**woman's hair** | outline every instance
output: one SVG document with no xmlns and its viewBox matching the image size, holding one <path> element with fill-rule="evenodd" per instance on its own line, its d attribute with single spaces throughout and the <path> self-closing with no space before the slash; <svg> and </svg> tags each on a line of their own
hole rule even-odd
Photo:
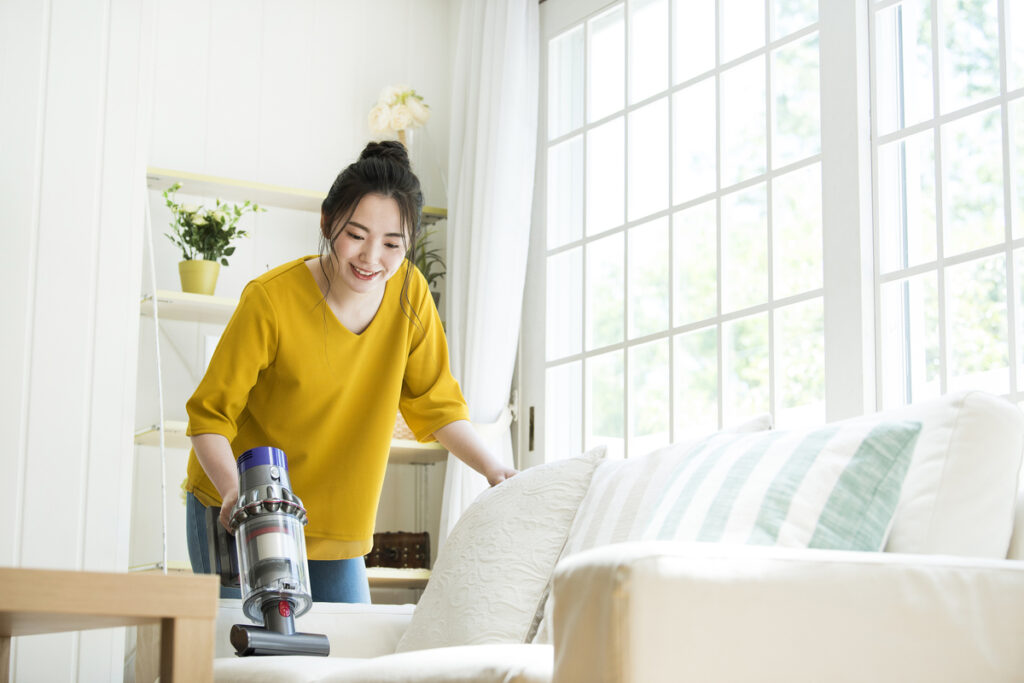
<svg viewBox="0 0 1024 683">
<path fill-rule="evenodd" d="M 419 232 L 423 198 L 418 178 L 412 171 L 408 155 L 404 145 L 397 141 L 369 142 L 361 153 L 359 159 L 339 173 L 322 203 L 323 225 L 320 238 L 321 267 L 330 288 L 330 280 L 323 265 L 325 255 L 335 261 L 333 245 L 364 195 L 377 194 L 393 199 L 398 205 L 402 230 L 406 244 L 406 258 L 411 262 L 405 273 L 400 299 L 402 310 L 411 320 L 418 319 L 408 297 L 408 288 L 411 266 L 416 260 L 416 243 Z"/>
</svg>

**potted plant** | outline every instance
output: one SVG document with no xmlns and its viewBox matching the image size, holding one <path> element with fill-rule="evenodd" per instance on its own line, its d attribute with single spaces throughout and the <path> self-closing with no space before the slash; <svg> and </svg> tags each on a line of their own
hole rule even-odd
<svg viewBox="0 0 1024 683">
<path fill-rule="evenodd" d="M 217 198 L 215 208 L 209 209 L 199 206 L 177 203 L 174 195 L 181 187 L 181 183 L 175 183 L 162 193 L 172 214 L 171 232 L 165 234 L 182 252 L 183 260 L 179 262 L 179 273 L 183 292 L 213 295 L 220 267 L 229 265 L 226 256 L 231 256 L 235 250 L 232 242 L 248 234 L 235 226 L 244 214 L 266 211 L 262 207 L 247 200 L 241 205 L 223 203 Z"/>
<path fill-rule="evenodd" d="M 416 245 L 415 265 L 425 277 L 436 305 L 439 304 L 441 293 L 435 290 L 438 280 L 444 277 L 446 271 L 444 261 L 439 249 L 428 247 L 429 238 L 438 231 L 429 229 L 424 231 L 417 240 Z"/>
</svg>

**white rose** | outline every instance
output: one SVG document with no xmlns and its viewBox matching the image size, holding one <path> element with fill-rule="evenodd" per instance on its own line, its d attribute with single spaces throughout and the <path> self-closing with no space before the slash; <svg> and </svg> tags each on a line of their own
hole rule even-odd
<svg viewBox="0 0 1024 683">
<path fill-rule="evenodd" d="M 387 86 L 382 90 L 378 99 L 378 105 L 390 106 L 397 103 L 401 95 L 402 91 L 398 86 Z"/>
<path fill-rule="evenodd" d="M 424 104 L 422 100 L 411 96 L 407 101 L 406 105 L 414 122 L 417 126 L 421 126 L 426 123 L 430 116 L 430 111 L 428 106 Z"/>
<path fill-rule="evenodd" d="M 189 214 L 193 214 L 197 212 L 199 208 L 195 205 L 189 204 L 183 204 L 180 208 L 181 212 Z"/>
<path fill-rule="evenodd" d="M 370 111 L 368 119 L 369 127 L 373 132 L 378 134 L 386 132 L 390 129 L 392 119 L 392 115 L 389 107 L 379 104 Z"/>
<path fill-rule="evenodd" d="M 405 129 L 411 126 L 413 122 L 413 117 L 408 106 L 401 104 L 391 107 L 391 128 L 396 131 Z"/>
<path fill-rule="evenodd" d="M 221 223 L 226 222 L 226 215 L 221 211 L 217 210 L 210 213 L 210 215 L 216 222 Z"/>
<path fill-rule="evenodd" d="M 191 222 L 196 226 L 203 226 L 207 224 L 207 222 L 204 217 L 200 216 L 195 216 Z"/>
</svg>

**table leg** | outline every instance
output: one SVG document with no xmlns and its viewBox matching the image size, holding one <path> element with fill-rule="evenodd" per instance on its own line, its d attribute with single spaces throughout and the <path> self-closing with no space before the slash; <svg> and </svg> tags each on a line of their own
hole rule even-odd
<svg viewBox="0 0 1024 683">
<path fill-rule="evenodd" d="M 0 682 L 7 683 L 10 679 L 11 636 L 0 636 Z"/>
<path fill-rule="evenodd" d="M 162 620 L 161 635 L 161 681 L 175 683 L 195 682 L 200 683 L 213 683 L 213 670 L 215 623 L 214 619 L 175 618 L 166 618 Z"/>
</svg>

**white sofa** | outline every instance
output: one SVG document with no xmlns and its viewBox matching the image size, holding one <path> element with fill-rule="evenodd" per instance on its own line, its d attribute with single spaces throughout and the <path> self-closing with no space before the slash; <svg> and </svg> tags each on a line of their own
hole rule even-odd
<svg viewBox="0 0 1024 683">
<path fill-rule="evenodd" d="M 244 622 L 237 601 L 222 601 L 217 634 L 215 673 L 217 681 L 499 681 L 503 682 L 816 681 L 1024 681 L 1024 543 L 1024 495 L 1019 484 L 1024 418 L 1017 406 L 980 392 L 962 392 L 913 406 L 801 432 L 764 431 L 764 421 L 627 461 L 605 460 L 596 452 L 530 469 L 485 494 L 466 512 L 441 552 L 419 606 L 358 606 L 319 604 L 298 622 L 299 630 L 329 634 L 332 657 L 234 658 L 226 635 L 231 624 Z M 763 520 L 775 525 L 777 536 L 764 541 Z M 761 485 L 756 512 L 744 507 Z"/>
</svg>

